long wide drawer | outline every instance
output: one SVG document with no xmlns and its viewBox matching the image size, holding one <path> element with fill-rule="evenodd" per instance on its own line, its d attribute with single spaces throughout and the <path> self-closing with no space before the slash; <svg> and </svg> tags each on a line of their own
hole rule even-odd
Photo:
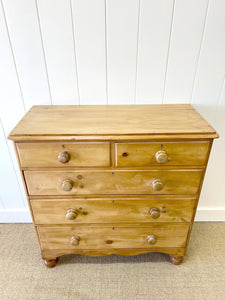
<svg viewBox="0 0 225 300">
<path fill-rule="evenodd" d="M 205 165 L 209 146 L 209 142 L 205 141 L 205 142 L 151 142 L 125 143 L 116 143 L 115 146 L 115 163 L 117 167 L 158 167 L 167 165 L 170 166 L 201 166 Z"/>
<path fill-rule="evenodd" d="M 195 204 L 195 198 L 184 198 L 174 199 L 170 198 L 149 198 L 145 199 L 137 198 L 131 198 L 123 199 L 119 198 L 103 199 L 79 199 L 73 200 L 63 199 L 57 200 L 53 199 L 49 200 L 31 200 L 31 203 L 35 224 L 58 224 L 101 223 L 117 223 L 150 222 L 191 222 Z"/>
<path fill-rule="evenodd" d="M 56 143 L 18 143 L 17 145 L 20 161 L 22 167 L 67 167 L 106 167 L 110 165 L 110 143 L 106 142 L 92 142 L 86 143 L 82 142 L 68 143 Z"/>
<path fill-rule="evenodd" d="M 135 171 L 114 170 L 96 171 L 90 170 L 88 171 L 26 171 L 24 172 L 29 194 L 32 195 L 64 195 L 113 194 L 184 194 L 193 195 L 198 193 L 199 186 L 202 174 L 202 170 L 163 170 L 145 171 L 147 170 Z"/>
<path fill-rule="evenodd" d="M 168 225 L 132 226 L 123 226 L 119 225 L 109 226 L 92 226 L 94 225 L 86 226 L 67 226 L 55 227 L 39 226 L 37 227 L 42 250 L 49 249 L 89 249 L 132 248 L 147 248 L 170 247 L 185 247 L 189 228 L 189 224 L 180 224 L 176 225 Z"/>
</svg>

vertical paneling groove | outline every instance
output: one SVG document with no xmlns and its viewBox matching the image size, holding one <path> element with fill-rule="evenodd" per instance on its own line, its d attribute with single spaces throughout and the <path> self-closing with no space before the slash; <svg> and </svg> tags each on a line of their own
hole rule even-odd
<svg viewBox="0 0 225 300">
<path fill-rule="evenodd" d="M 40 24 L 45 52 L 47 66 L 53 104 L 78 104 L 78 99 L 76 73 L 74 51 L 71 14 L 70 4 L 70 0 L 60 1 L 62 0 L 39 0 L 37 3 L 40 20 Z"/>
<path fill-rule="evenodd" d="M 172 29 L 169 52 L 167 69 L 165 90 L 163 103 L 189 103 L 193 84 L 193 80 L 201 42 L 201 38 L 204 26 L 204 23 L 207 10 L 208 0 L 198 0 L 200 1 L 192 0 L 187 1 L 185 0 L 180 0 L 175 2 L 175 7 L 174 12 Z"/>
<path fill-rule="evenodd" d="M 2 200 L 5 209 L 10 208 L 24 208 L 25 198 L 22 188 L 22 181 L 20 177 L 20 173 L 11 142 L 7 141 L 6 136 L 25 113 L 25 106 L 21 84 L 13 45 L 8 27 L 6 16 L 2 1 L 0 7 L 0 82 L 0 116 L 1 120 L 0 127 L 0 136 L 1 142 L 0 153 L 0 172 L 2 172 L 1 179 L 0 197 L 3 196 Z"/>
<path fill-rule="evenodd" d="M 1 5 L 4 18 L 4 21 L 8 37 L 8 39 L 12 56 L 13 61 L 15 70 L 18 83 L 20 93 L 22 102 L 23 103 L 24 113 L 26 110 L 24 100 L 23 94 L 20 81 L 17 67 L 14 53 L 12 45 L 12 42 L 10 36 L 7 22 L 4 8 L 3 3 L 3 2 L 4 1 L 0 0 L 1 1 Z"/>
<path fill-rule="evenodd" d="M 204 36 L 206 23 L 209 9 L 209 4 L 210 0 L 208 0 L 206 12 L 204 22 L 202 33 L 201 37 L 199 50 L 198 55 L 195 71 L 193 80 L 193 84 L 190 98 L 190 103 L 192 103 L 193 92 L 194 90 L 196 77 L 199 64 L 199 61 L 201 53 L 203 38 Z"/>
<path fill-rule="evenodd" d="M 138 15 L 138 0 L 108 0 L 106 13 L 107 21 L 107 47 L 108 69 L 108 94 L 109 104 L 134 104 L 134 91 L 135 79 L 136 59 L 137 37 Z"/>
<path fill-rule="evenodd" d="M 21 186 L 19 183 L 18 179 L 12 158 L 7 141 L 3 125 L 1 118 L 0 119 L 0 139 L 2 139 L 3 140 L 1 144 L 0 155 L 1 167 L 0 171 L 1 183 L 2 185 L 0 191 L 0 197 L 2 192 L 5 197 L 4 196 L 3 202 L 3 206 L 5 209 L 9 208 L 13 209 L 15 207 L 20 209 L 22 207 L 23 210 L 26 207 L 22 193 Z M 3 170 L 2 166 L 8 167 L 4 169 Z"/>
<path fill-rule="evenodd" d="M 26 110 L 38 102 L 41 104 L 50 104 L 50 100 L 44 63 L 43 53 L 42 53 L 40 36 L 36 11 L 35 0 L 22 0 L 18 1 L 10 0 L 3 0 L 4 8 L 9 32 L 16 63 L 18 74 L 23 95 L 24 103 Z"/>
<path fill-rule="evenodd" d="M 224 77 L 222 84 L 220 93 L 218 98 L 217 105 L 225 105 L 225 74 Z"/>
<path fill-rule="evenodd" d="M 91 2 L 88 0 L 72 0 L 72 16 L 76 49 L 77 71 L 77 75 L 79 78 L 79 85 L 80 105 L 89 104 L 94 105 L 101 104 L 106 105 L 106 83 L 105 38 L 105 5 L 104 0 L 92 0 Z"/>
<path fill-rule="evenodd" d="M 166 65 L 165 74 L 163 88 L 162 103 L 163 105 L 165 98 L 165 93 L 167 77 L 168 68 L 169 54 L 170 50 L 170 46 L 172 31 L 173 25 L 174 13 L 176 0 L 173 0 L 172 16 L 171 19 L 170 30 L 168 46 L 166 62 Z"/>
<path fill-rule="evenodd" d="M 36 12 L 37 14 L 38 24 L 40 35 L 42 51 L 44 60 L 45 71 L 46 71 L 47 82 L 50 98 L 51 106 L 52 104 L 52 96 L 50 86 L 48 71 L 46 60 L 46 57 L 43 43 L 42 30 L 41 32 L 40 17 L 38 7 L 37 1 L 39 0 L 35 0 Z"/>
<path fill-rule="evenodd" d="M 8 152 L 10 157 L 11 162 L 15 176 L 18 187 L 20 192 L 21 198 L 22 199 L 24 208 L 27 206 L 25 201 L 25 197 L 24 199 L 22 189 L 23 188 L 20 184 L 17 176 L 18 176 L 17 172 L 16 171 L 14 163 L 12 157 L 9 147 L 7 140 L 7 136 L 6 136 L 2 122 L 1 118 L 0 121 L 2 127 L 3 133 L 7 147 Z"/>
<path fill-rule="evenodd" d="M 136 104 L 137 90 L 137 80 L 138 64 L 138 60 L 139 54 L 138 56 L 139 50 L 139 40 L 140 24 L 140 12 L 141 0 L 139 0 L 138 7 L 138 20 L 137 37 L 136 54 L 136 62 L 135 77 L 135 81 L 134 85 L 135 83 L 134 90 L 134 104 Z"/>
<path fill-rule="evenodd" d="M 77 76 L 76 77 L 77 93 L 78 99 L 78 103 L 80 106 L 80 100 L 79 83 L 78 73 L 77 66 L 77 61 L 76 50 L 75 37 L 74 28 L 73 13 L 72 4 L 72 0 L 70 0 L 70 4 L 71 18 L 72 28 L 73 44 L 74 53 L 75 61 L 75 67 Z"/>
<path fill-rule="evenodd" d="M 5 209 L 2 199 L 0 197 L 0 209 L 4 209 L 3 210 Z"/>
<path fill-rule="evenodd" d="M 136 104 L 162 104 L 163 89 L 165 76 L 166 60 L 168 52 L 168 48 L 173 8 L 174 4 L 174 0 L 159 0 L 157 1 L 141 0 L 140 10 L 139 25 L 138 57 L 136 90 Z"/>
<path fill-rule="evenodd" d="M 192 104 L 211 105 L 215 105 L 218 101 L 221 91 L 221 87 L 223 83 L 225 70 L 224 71 L 225 61 L 225 42 L 224 38 L 225 34 L 225 18 L 224 14 L 225 10 L 225 0 L 214 0 L 209 2 L 209 6 L 204 35 L 202 41 L 202 45 L 195 82 L 192 99 Z"/>
</svg>

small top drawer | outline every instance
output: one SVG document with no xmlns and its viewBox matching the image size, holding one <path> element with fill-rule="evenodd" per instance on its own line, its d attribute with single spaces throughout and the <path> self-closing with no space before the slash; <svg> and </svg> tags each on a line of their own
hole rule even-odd
<svg viewBox="0 0 225 300">
<path fill-rule="evenodd" d="M 110 166 L 110 144 L 106 142 L 100 142 L 78 143 L 80 142 L 72 143 L 56 143 L 44 142 L 42 143 L 18 143 L 17 146 L 21 167 L 59 167 L 64 168 L 69 166 L 72 167 L 106 167 Z"/>
<path fill-rule="evenodd" d="M 209 146 L 209 142 L 205 141 L 203 142 L 149 142 L 127 143 L 116 143 L 115 147 L 115 163 L 117 167 L 158 167 L 166 165 L 171 166 L 203 166 L 206 162 L 207 155 Z"/>
</svg>

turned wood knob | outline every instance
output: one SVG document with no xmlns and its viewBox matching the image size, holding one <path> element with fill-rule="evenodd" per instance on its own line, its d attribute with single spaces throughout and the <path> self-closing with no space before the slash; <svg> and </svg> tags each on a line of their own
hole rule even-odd
<svg viewBox="0 0 225 300">
<path fill-rule="evenodd" d="M 156 237 L 153 235 L 149 235 L 148 237 L 147 235 L 147 240 L 149 244 L 154 245 L 156 244 Z"/>
<path fill-rule="evenodd" d="M 44 260 L 44 263 L 46 267 L 51 268 L 55 267 L 55 266 L 57 262 L 58 258 L 54 259 L 48 260 Z"/>
<path fill-rule="evenodd" d="M 162 190 L 164 186 L 161 180 L 162 179 L 155 179 L 152 183 L 153 189 L 157 191 L 158 191 Z"/>
<path fill-rule="evenodd" d="M 66 219 L 70 220 L 74 220 L 77 216 L 78 215 L 77 211 L 73 209 L 69 209 L 68 211 L 67 209 L 66 218 Z"/>
<path fill-rule="evenodd" d="M 62 185 L 61 185 L 63 190 L 65 191 L 69 191 L 72 190 L 73 186 L 73 181 L 71 180 L 63 180 Z"/>
<path fill-rule="evenodd" d="M 168 161 L 168 157 L 166 152 L 163 150 L 158 151 L 155 155 L 156 161 L 159 163 L 164 163 Z"/>
<path fill-rule="evenodd" d="M 61 163 L 66 163 L 70 160 L 70 156 L 68 152 L 66 151 L 62 152 L 60 152 L 58 156 L 58 161 Z"/>
<path fill-rule="evenodd" d="M 155 219 L 159 218 L 160 214 L 160 209 L 158 208 L 151 208 L 149 212 L 151 217 L 154 219 Z"/>
<path fill-rule="evenodd" d="M 72 236 L 70 241 L 71 245 L 75 246 L 79 245 L 80 239 L 80 237 L 78 236 Z"/>
</svg>

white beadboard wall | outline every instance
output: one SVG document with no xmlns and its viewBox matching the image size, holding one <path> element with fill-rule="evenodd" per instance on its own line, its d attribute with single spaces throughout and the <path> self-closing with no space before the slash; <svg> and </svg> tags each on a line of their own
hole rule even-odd
<svg viewBox="0 0 225 300">
<path fill-rule="evenodd" d="M 32 105 L 45 104 L 77 104 L 81 105 L 94 104 L 150 104 L 173 103 L 190 103 L 213 125 L 221 137 L 214 142 L 197 213 L 196 221 L 225 221 L 225 50 L 225 0 L 69 0 L 0 0 L 0 222 L 31 222 L 30 215 L 12 143 L 6 139 L 10 131 Z"/>
</svg>

